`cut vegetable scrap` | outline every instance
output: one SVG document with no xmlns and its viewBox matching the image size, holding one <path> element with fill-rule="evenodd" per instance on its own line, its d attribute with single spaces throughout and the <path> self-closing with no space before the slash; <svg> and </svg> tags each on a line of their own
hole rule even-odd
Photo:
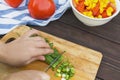
<svg viewBox="0 0 120 80">
<path fill-rule="evenodd" d="M 65 79 L 63 80 L 68 80 L 72 77 L 73 77 L 75 73 L 75 69 L 74 69 L 73 65 L 71 65 L 69 61 L 66 61 L 61 64 L 60 65 L 56 71 L 56 75 L 57 77 L 61 77 L 63 79 L 61 80 Z"/>
<path fill-rule="evenodd" d="M 57 77 L 61 77 L 62 80 L 64 79 L 65 80 L 70 80 L 70 78 L 74 76 L 75 72 L 73 65 L 70 63 L 68 59 L 66 60 L 68 61 L 63 61 L 63 57 L 64 58 L 60 53 L 54 46 L 53 43 L 52 43 L 46 38 L 44 38 L 47 43 L 49 44 L 50 48 L 54 50 L 54 52 L 50 54 L 45 55 L 45 61 L 47 64 L 51 64 L 59 55 L 60 57 L 52 66 L 52 70 L 55 71 L 56 69 L 56 75 Z M 38 36 L 42 37 L 40 35 L 34 34 L 29 37 L 34 37 Z M 63 53 L 66 51 L 62 52 Z"/>
<path fill-rule="evenodd" d="M 60 57 L 52 66 L 52 70 L 55 71 L 56 69 L 56 75 L 57 77 L 61 77 L 63 79 L 64 77 L 64 80 L 70 80 L 70 78 L 74 76 L 75 72 L 73 65 L 68 61 L 70 60 L 64 61 L 63 62 L 63 58 L 64 58 L 61 54 L 65 52 L 65 51 L 60 54 L 60 52 L 54 47 L 53 43 L 52 43 L 46 38 L 44 38 L 47 43 L 49 44 L 50 48 L 54 50 L 54 52 L 50 54 L 46 54 L 45 57 L 45 61 L 47 64 L 51 64 L 59 55 Z M 34 37 L 38 36 L 42 37 L 40 35 L 34 34 L 29 37 Z"/>
<path fill-rule="evenodd" d="M 67 60 L 67 61 L 62 60 L 65 58 L 60 54 L 60 52 L 54 47 L 53 43 L 52 43 L 47 39 L 45 37 L 46 42 L 49 43 L 49 44 L 52 50 L 53 48 L 54 52 L 50 54 L 45 55 L 45 60 L 47 64 L 51 64 L 52 60 L 53 62 L 54 60 L 57 56 L 61 55 L 61 56 L 52 66 L 52 70 L 55 71 L 56 71 L 55 74 L 55 76 L 60 77 L 61 77 L 62 80 L 64 77 L 64 80 L 70 80 L 70 78 L 74 76 L 75 72 L 73 65 L 70 63 L 68 59 Z"/>
<path fill-rule="evenodd" d="M 75 7 L 79 12 L 89 17 L 94 18 L 105 18 L 111 16 L 115 13 L 116 9 L 116 5 L 115 0 L 73 0 Z M 92 14 L 90 13 L 92 10 Z"/>
</svg>

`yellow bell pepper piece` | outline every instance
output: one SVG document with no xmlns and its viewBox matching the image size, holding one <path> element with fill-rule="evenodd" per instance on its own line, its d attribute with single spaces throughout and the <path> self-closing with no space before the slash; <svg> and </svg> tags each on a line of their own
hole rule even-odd
<svg viewBox="0 0 120 80">
<path fill-rule="evenodd" d="M 98 15 L 98 18 L 102 18 L 102 15 Z"/>
<path fill-rule="evenodd" d="M 93 14 L 92 16 L 92 11 L 87 11 L 83 12 L 83 14 L 89 17 L 94 18 Z"/>
<path fill-rule="evenodd" d="M 94 3 L 96 3 L 100 0 L 93 0 Z"/>
<path fill-rule="evenodd" d="M 106 11 L 108 16 L 111 16 L 113 11 L 113 8 L 112 7 L 108 7 L 108 9 Z"/>
</svg>

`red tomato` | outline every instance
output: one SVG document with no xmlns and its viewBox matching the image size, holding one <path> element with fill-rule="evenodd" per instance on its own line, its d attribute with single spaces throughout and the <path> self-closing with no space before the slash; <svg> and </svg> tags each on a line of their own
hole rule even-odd
<svg viewBox="0 0 120 80">
<path fill-rule="evenodd" d="M 31 16 L 36 19 L 46 19 L 53 15 L 55 11 L 56 7 L 54 1 L 52 0 L 30 0 L 28 4 L 28 9 Z"/>
<path fill-rule="evenodd" d="M 16 8 L 24 1 L 22 0 L 5 0 L 6 3 L 10 6 L 14 8 Z"/>
</svg>

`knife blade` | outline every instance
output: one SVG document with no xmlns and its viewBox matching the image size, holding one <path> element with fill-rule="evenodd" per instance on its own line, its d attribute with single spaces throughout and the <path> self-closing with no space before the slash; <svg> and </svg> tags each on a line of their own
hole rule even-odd
<svg viewBox="0 0 120 80">
<path fill-rule="evenodd" d="M 58 59 L 63 55 L 65 51 L 63 52 L 53 60 L 47 68 L 45 68 L 44 72 L 47 72 Z"/>
</svg>

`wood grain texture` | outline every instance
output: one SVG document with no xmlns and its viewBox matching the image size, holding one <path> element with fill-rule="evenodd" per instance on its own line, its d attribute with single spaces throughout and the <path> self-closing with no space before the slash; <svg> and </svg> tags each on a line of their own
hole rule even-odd
<svg viewBox="0 0 120 80">
<path fill-rule="evenodd" d="M 71 42 L 63 39 L 61 38 L 56 37 L 47 33 L 40 31 L 40 35 L 44 37 L 49 39 L 50 41 L 54 43 L 55 47 L 59 49 L 59 51 L 66 51 L 66 54 L 65 52 L 64 56 L 69 59 L 72 64 L 74 65 L 76 72 L 75 76 L 70 80 L 94 80 L 96 76 L 102 57 L 102 54 L 99 52 L 85 47 Z M 37 61 L 35 62 L 34 62 L 29 65 L 19 68 L 13 68 L 6 66 L 2 64 L 1 63 L 0 67 L 5 74 L 16 71 L 30 69 L 40 70 L 44 70 L 44 68 L 48 66 L 48 65 L 43 62 Z M 13 37 L 15 36 L 16 38 L 23 34 L 28 30 L 29 30 L 29 28 L 25 26 L 22 26 L 14 30 L 1 39 L 1 41 L 5 42 L 8 38 Z M 58 78 L 54 77 L 54 72 L 50 70 L 49 69 L 48 74 L 52 75 L 51 76 L 51 80 L 61 80 Z M 17 36 L 14 35 L 16 34 Z M 18 35 L 19 34 L 21 35 Z"/>
</svg>

